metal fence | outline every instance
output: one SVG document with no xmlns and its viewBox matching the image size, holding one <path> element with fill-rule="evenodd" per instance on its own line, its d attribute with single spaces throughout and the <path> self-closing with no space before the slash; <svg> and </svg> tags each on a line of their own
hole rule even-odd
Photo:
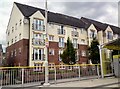
<svg viewBox="0 0 120 89">
<path fill-rule="evenodd" d="M 27 85 L 36 84 L 34 85 L 39 85 L 43 83 L 44 83 L 45 79 L 45 67 L 41 66 L 36 66 L 38 67 L 0 67 L 0 86 L 6 87 L 11 86 L 24 86 L 25 84 Z M 86 65 L 58 65 L 48 66 L 49 72 L 49 82 L 52 83 L 56 83 L 66 81 L 79 80 L 83 78 L 84 78 L 88 79 L 92 77 L 93 78 L 99 78 L 101 74 L 100 72 L 101 68 L 100 70 L 100 65 L 96 64 L 98 65 L 92 65 L 88 64 Z"/>
</svg>

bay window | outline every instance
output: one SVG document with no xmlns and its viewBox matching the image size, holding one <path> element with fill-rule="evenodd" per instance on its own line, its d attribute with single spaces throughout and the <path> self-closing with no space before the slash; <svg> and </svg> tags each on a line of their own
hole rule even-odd
<svg viewBox="0 0 120 89">
<path fill-rule="evenodd" d="M 59 47 L 64 47 L 64 38 L 63 37 L 59 37 Z"/>
<path fill-rule="evenodd" d="M 33 30 L 37 30 L 44 31 L 44 21 L 39 19 L 34 19 L 33 22 Z"/>
<path fill-rule="evenodd" d="M 78 48 L 77 39 L 73 38 L 73 44 L 74 48 Z"/>
<path fill-rule="evenodd" d="M 112 32 L 111 31 L 107 31 L 107 39 L 108 39 L 112 40 L 113 36 L 112 38 Z"/>
<path fill-rule="evenodd" d="M 33 60 L 44 60 L 44 50 L 42 49 L 38 49 L 34 48 L 33 51 Z"/>
<path fill-rule="evenodd" d="M 33 33 L 33 45 L 39 45 L 44 46 L 45 44 L 45 35 L 43 34 Z"/>
</svg>

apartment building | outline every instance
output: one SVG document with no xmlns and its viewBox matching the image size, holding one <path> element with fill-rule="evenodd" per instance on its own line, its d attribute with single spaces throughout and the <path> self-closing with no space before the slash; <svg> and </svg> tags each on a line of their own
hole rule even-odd
<svg viewBox="0 0 120 89">
<path fill-rule="evenodd" d="M 43 9 L 32 7 L 30 6 L 17 3 L 14 3 L 8 25 L 6 33 L 7 37 L 7 45 L 8 45 L 6 50 L 7 52 L 7 57 L 6 55 L 7 63 L 10 65 L 23 66 L 27 65 L 32 66 L 37 66 L 42 65 L 45 59 L 45 41 L 46 37 L 45 28 L 45 12 Z M 57 64 L 61 64 L 62 62 L 60 56 L 60 55 L 63 51 L 65 48 L 68 36 L 72 40 L 74 47 L 76 50 L 77 59 L 77 63 L 87 63 L 88 58 L 87 55 L 87 31 L 85 28 L 85 23 L 80 20 L 80 19 L 72 17 L 57 13 L 49 12 L 48 10 L 48 31 L 49 39 L 48 56 L 48 60 L 50 65 Z"/>
<path fill-rule="evenodd" d="M 0 66 L 2 66 L 3 55 L 3 51 L 2 44 L 0 44 Z"/>
<path fill-rule="evenodd" d="M 46 37 L 45 24 L 45 10 L 38 8 L 18 3 L 14 2 L 6 32 L 7 43 L 6 54 L 7 52 L 6 57 L 8 65 L 15 66 L 38 66 L 42 65 L 45 60 L 45 41 Z M 64 51 L 68 37 L 72 40 L 75 50 L 76 48 L 77 63 L 87 63 L 88 61 L 87 50 L 90 45 L 91 40 L 92 42 L 93 37 L 97 37 L 97 40 L 98 38 L 100 44 L 106 43 L 112 40 L 117 38 L 120 33 L 120 32 L 119 28 L 114 26 L 102 23 L 97 21 L 82 17 L 81 19 L 57 13 L 55 13 L 48 11 L 48 30 L 49 40 L 48 38 L 49 43 L 48 52 L 48 61 L 50 65 L 61 64 L 62 64 L 61 57 L 60 59 L 60 54 Z"/>
</svg>

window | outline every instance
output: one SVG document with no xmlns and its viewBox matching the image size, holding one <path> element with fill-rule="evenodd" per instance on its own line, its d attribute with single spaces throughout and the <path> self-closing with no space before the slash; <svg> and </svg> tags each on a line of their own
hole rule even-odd
<svg viewBox="0 0 120 89">
<path fill-rule="evenodd" d="M 53 41 L 54 40 L 54 36 L 53 35 L 49 35 L 49 41 Z"/>
<path fill-rule="evenodd" d="M 16 56 L 16 48 L 14 51 L 14 55 Z"/>
<path fill-rule="evenodd" d="M 112 38 L 112 32 L 111 31 L 107 31 L 107 39 L 108 39 L 112 40 L 113 36 Z"/>
<path fill-rule="evenodd" d="M 82 35 L 84 32 L 84 28 L 81 28 L 80 30 Z"/>
<path fill-rule="evenodd" d="M 53 63 L 49 63 L 50 68 L 49 66 L 50 70 L 54 70 L 54 68 L 55 64 Z"/>
<path fill-rule="evenodd" d="M 83 50 L 82 49 L 81 54 L 84 58 L 86 56 L 86 52 L 87 51 Z"/>
<path fill-rule="evenodd" d="M 11 57 L 13 57 L 13 51 L 11 51 Z"/>
<path fill-rule="evenodd" d="M 76 61 L 79 61 L 79 50 L 76 50 Z"/>
<path fill-rule="evenodd" d="M 21 18 L 19 23 L 21 27 L 22 21 L 22 19 Z"/>
<path fill-rule="evenodd" d="M 43 70 L 42 63 L 34 63 L 35 69 L 34 67 L 34 71 L 43 72 Z"/>
<path fill-rule="evenodd" d="M 65 35 L 65 33 L 64 26 L 60 26 L 58 30 L 58 34 L 62 34 Z"/>
<path fill-rule="evenodd" d="M 85 44 L 85 39 L 81 39 L 81 44 Z"/>
<path fill-rule="evenodd" d="M 10 33 L 8 30 L 8 37 Z"/>
<path fill-rule="evenodd" d="M 17 22 L 15 25 L 15 30 L 17 30 Z"/>
<path fill-rule="evenodd" d="M 59 47 L 64 47 L 64 38 L 63 37 L 59 37 Z"/>
<path fill-rule="evenodd" d="M 17 40 L 17 36 L 15 36 L 15 43 Z"/>
<path fill-rule="evenodd" d="M 63 61 L 62 60 L 60 56 L 61 53 L 62 55 L 63 51 L 61 48 L 59 51 L 59 61 Z"/>
<path fill-rule="evenodd" d="M 54 49 L 49 49 L 49 55 L 54 55 Z"/>
<path fill-rule="evenodd" d="M 41 46 L 45 45 L 45 41 L 44 38 L 45 40 L 45 35 L 43 34 L 33 33 L 33 45 L 43 45 Z"/>
<path fill-rule="evenodd" d="M 11 41 L 11 44 L 13 44 L 13 38 Z"/>
<path fill-rule="evenodd" d="M 12 27 L 12 34 L 14 31 L 14 27 Z"/>
<path fill-rule="evenodd" d="M 9 40 L 7 44 L 9 47 Z"/>
<path fill-rule="evenodd" d="M 62 63 L 60 63 L 60 69 L 65 69 L 65 65 Z"/>
<path fill-rule="evenodd" d="M 19 54 L 21 54 L 21 48 L 19 48 Z"/>
<path fill-rule="evenodd" d="M 34 18 L 33 25 L 33 30 L 37 30 L 44 31 L 44 29 L 45 31 L 44 24 L 43 20 L 35 19 Z"/>
<path fill-rule="evenodd" d="M 96 37 L 95 32 L 96 31 L 92 30 L 90 32 L 90 38 L 92 38 Z"/>
<path fill-rule="evenodd" d="M 78 48 L 77 39 L 73 38 L 73 44 L 74 48 Z"/>
<path fill-rule="evenodd" d="M 78 35 L 77 28 L 74 28 L 72 32 L 72 36 L 77 37 L 78 37 Z"/>
<path fill-rule="evenodd" d="M 43 60 L 44 58 L 44 50 L 42 49 L 35 49 L 34 47 L 33 52 L 33 60 Z"/>
<path fill-rule="evenodd" d="M 19 40 L 21 40 L 21 32 L 19 35 Z"/>
</svg>

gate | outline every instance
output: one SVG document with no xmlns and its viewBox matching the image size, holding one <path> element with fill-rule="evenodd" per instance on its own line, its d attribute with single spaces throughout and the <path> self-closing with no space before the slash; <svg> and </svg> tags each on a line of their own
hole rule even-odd
<svg viewBox="0 0 120 89">
<path fill-rule="evenodd" d="M 102 52 L 102 58 L 103 62 L 102 60 L 103 64 L 102 62 L 103 66 L 103 72 L 104 76 L 110 76 L 114 75 L 113 61 L 111 51 L 109 52 L 107 50 L 107 53 L 105 49 L 103 49 Z M 107 58 L 106 54 L 107 56 L 109 54 L 109 58 Z"/>
</svg>

